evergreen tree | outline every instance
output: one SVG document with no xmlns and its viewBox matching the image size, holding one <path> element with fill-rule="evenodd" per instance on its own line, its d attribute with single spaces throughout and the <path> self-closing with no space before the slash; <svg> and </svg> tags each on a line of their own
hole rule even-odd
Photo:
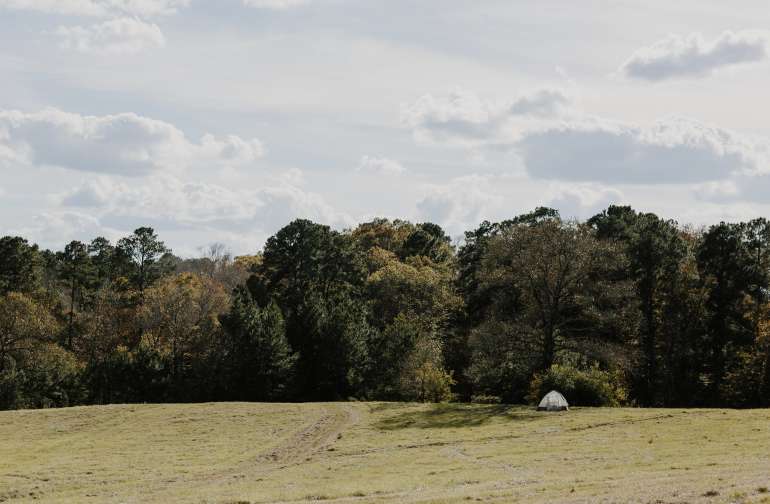
<svg viewBox="0 0 770 504">
<path fill-rule="evenodd" d="M 262 401 L 285 399 L 290 396 L 296 358 L 287 341 L 284 321 L 280 310 L 275 303 L 271 302 L 264 307 L 258 307 L 246 289 L 238 288 L 234 294 L 230 311 L 220 318 L 225 332 L 224 349 L 222 356 L 226 383 L 225 387 L 228 399 Z"/>
<path fill-rule="evenodd" d="M 68 303 L 67 325 L 66 332 L 66 348 L 73 350 L 73 343 L 76 333 L 76 312 L 85 305 L 88 290 L 93 281 L 93 270 L 87 245 L 77 241 L 73 241 L 66 245 L 64 251 L 58 254 L 59 272 L 59 278 L 66 292 Z"/>
<path fill-rule="evenodd" d="M 706 329 L 706 337 L 708 344 L 708 366 L 709 386 L 712 404 L 720 402 L 720 390 L 726 369 L 726 363 L 737 347 L 751 343 L 753 334 L 751 320 L 745 316 L 743 305 L 745 298 L 750 292 L 753 278 L 750 257 L 743 241 L 743 233 L 740 225 L 723 223 L 708 228 L 699 244 L 697 254 L 698 266 L 703 284 L 707 292 L 706 305 L 707 318 Z"/>
<path fill-rule="evenodd" d="M 16 236 L 5 236 L 0 239 L 0 294 L 6 294 L 10 292 L 16 292 L 31 293 L 40 286 L 42 260 L 37 245 L 30 245 L 26 239 Z"/>
</svg>

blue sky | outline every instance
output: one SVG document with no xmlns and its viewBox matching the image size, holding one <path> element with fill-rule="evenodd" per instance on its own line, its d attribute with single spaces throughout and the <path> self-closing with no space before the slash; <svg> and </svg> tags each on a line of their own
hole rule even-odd
<svg viewBox="0 0 770 504">
<path fill-rule="evenodd" d="M 557 206 L 565 216 L 585 218 L 611 203 L 628 204 L 697 226 L 725 220 L 745 219 L 770 213 L 770 129 L 766 91 L 770 85 L 770 14 L 764 2 L 561 1 L 235 0 L 0 0 L 0 234 L 22 234 L 46 247 L 61 248 L 67 241 L 104 235 L 115 240 L 141 225 L 152 225 L 179 254 L 193 255 L 200 246 L 222 241 L 238 254 L 257 251 L 271 234 L 294 217 L 306 217 L 340 228 L 377 216 L 436 221 L 457 237 L 484 219 L 504 219 L 540 205 Z"/>
</svg>

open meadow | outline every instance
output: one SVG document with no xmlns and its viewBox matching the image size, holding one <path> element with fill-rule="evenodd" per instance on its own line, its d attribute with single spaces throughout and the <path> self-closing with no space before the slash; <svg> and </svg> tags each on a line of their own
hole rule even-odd
<svg viewBox="0 0 770 504">
<path fill-rule="evenodd" d="M 179 405 L 123 405 L 49 410 L 0 412 L 0 502 L 115 503 L 252 503 L 322 501 L 327 502 L 602 502 L 770 502 L 770 411 L 617 409 L 580 408 L 564 413 L 538 413 L 527 408 L 490 405 L 360 403 L 277 404 L 223 403 Z"/>
</svg>

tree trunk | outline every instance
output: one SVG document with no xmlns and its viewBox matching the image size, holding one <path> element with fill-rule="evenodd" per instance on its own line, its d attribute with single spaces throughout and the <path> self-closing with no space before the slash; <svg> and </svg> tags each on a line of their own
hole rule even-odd
<svg viewBox="0 0 770 504">
<path fill-rule="evenodd" d="M 770 342 L 765 343 L 765 351 L 760 388 L 759 392 L 760 396 L 759 400 L 760 406 L 765 407 L 770 406 Z"/>
<path fill-rule="evenodd" d="M 75 280 L 73 279 L 71 284 L 70 295 L 70 309 L 68 325 L 68 335 L 67 348 L 72 351 L 73 347 L 74 320 L 76 288 Z"/>
<path fill-rule="evenodd" d="M 553 365 L 555 358 L 555 331 L 552 323 L 550 321 L 545 324 L 543 331 L 544 339 L 543 343 L 542 366 L 542 371 L 548 370 Z"/>
<path fill-rule="evenodd" d="M 645 357 L 644 400 L 646 406 L 652 406 L 655 401 L 655 393 L 657 378 L 656 323 L 654 309 L 654 297 L 652 288 L 649 285 L 646 294 L 645 292 L 643 307 L 645 325 L 643 333 L 643 349 Z M 652 282 L 648 278 L 647 282 Z"/>
</svg>

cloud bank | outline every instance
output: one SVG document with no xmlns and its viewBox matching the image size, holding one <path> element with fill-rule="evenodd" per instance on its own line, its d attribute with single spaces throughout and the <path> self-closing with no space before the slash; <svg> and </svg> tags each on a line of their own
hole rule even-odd
<svg viewBox="0 0 770 504">
<path fill-rule="evenodd" d="M 311 0 L 243 0 L 243 4 L 248 7 L 277 10 L 283 10 L 308 4 Z"/>
<path fill-rule="evenodd" d="M 549 191 L 552 193 L 547 205 L 558 210 L 563 218 L 571 218 L 586 219 L 598 213 L 612 204 L 618 204 L 623 202 L 624 196 L 622 192 L 614 188 L 593 184 L 558 184 Z"/>
<path fill-rule="evenodd" d="M 247 140 L 233 135 L 221 138 L 206 134 L 199 142 L 192 142 L 172 124 L 131 113 L 100 116 L 85 116 L 54 109 L 48 109 L 34 113 L 0 110 L 0 157 L 5 152 L 6 162 L 27 165 L 55 166 L 75 170 L 131 176 L 140 176 L 161 171 L 179 171 L 195 163 L 204 163 L 216 166 L 243 165 L 254 161 L 263 155 L 263 146 L 257 139 Z"/>
<path fill-rule="evenodd" d="M 306 218 L 339 228 L 352 225 L 354 221 L 350 216 L 333 208 L 318 194 L 306 191 L 288 183 L 279 183 L 254 189 L 234 189 L 211 183 L 183 180 L 172 175 L 162 174 L 145 181 L 140 185 L 122 182 L 106 176 L 98 177 L 55 196 L 64 211 L 48 215 L 44 220 L 50 221 L 60 215 L 93 215 L 101 227 L 129 230 L 141 225 L 149 225 L 166 230 L 182 230 L 209 231 L 215 236 L 231 242 L 248 241 L 248 246 L 262 241 L 295 218 Z"/>
<path fill-rule="evenodd" d="M 0 0 L 0 8 L 33 11 L 50 14 L 102 17 L 124 16 L 123 15 L 146 17 L 175 14 L 180 8 L 187 7 L 191 0 Z"/>
<path fill-rule="evenodd" d="M 746 31 L 733 32 L 727 31 L 712 41 L 706 41 L 700 34 L 694 33 L 686 36 L 672 35 L 651 45 L 638 50 L 620 67 L 620 73 L 629 78 L 650 81 L 661 81 L 674 78 L 701 77 L 708 76 L 720 68 L 740 64 L 763 61 L 768 58 L 768 32 Z"/>
<path fill-rule="evenodd" d="M 165 47 L 166 42 L 165 38 L 158 25 L 144 22 L 136 18 L 125 17 L 107 21 L 103 23 L 86 26 L 62 26 L 55 30 L 54 34 L 60 39 L 60 47 L 67 50 L 72 50 L 83 53 L 108 54 L 136 54 L 148 49 Z"/>
<path fill-rule="evenodd" d="M 495 181 L 492 177 L 476 174 L 472 174 L 455 178 L 445 184 L 427 186 L 424 196 L 417 203 L 418 217 L 423 220 L 439 223 L 452 235 L 459 236 L 465 231 L 474 227 L 484 219 L 491 218 L 499 214 L 505 203 L 505 198 L 495 190 Z"/>
<path fill-rule="evenodd" d="M 660 120 L 651 127 L 623 124 L 600 119 L 560 124 L 550 128 L 525 133 L 515 146 L 523 160 L 527 171 L 532 177 L 546 179 L 630 184 L 691 183 L 728 178 L 733 173 L 758 170 L 760 153 L 755 145 L 732 132 L 685 118 L 673 117 Z"/>
<path fill-rule="evenodd" d="M 371 157 L 364 155 L 361 159 L 357 169 L 360 172 L 366 172 L 384 175 L 400 175 L 406 172 L 406 168 L 398 162 L 390 159 L 379 157 Z"/>
<path fill-rule="evenodd" d="M 421 143 L 461 146 L 487 145 L 507 142 L 528 124 L 542 120 L 550 119 L 567 113 L 572 101 L 565 92 L 554 89 L 543 89 L 517 98 L 511 101 L 485 101 L 473 92 L 461 89 L 456 89 L 444 95 L 425 94 L 411 105 L 401 105 L 401 123 L 412 129 L 415 140 Z"/>
<path fill-rule="evenodd" d="M 166 40 L 158 25 L 146 22 L 145 19 L 176 14 L 180 9 L 190 5 L 191 0 L 0 0 L 0 8 L 29 11 L 52 15 L 111 18 L 104 22 L 90 25 L 60 26 L 54 30 L 42 32 L 57 37 L 61 48 L 87 54 L 135 54 L 148 49 L 165 47 Z"/>
<path fill-rule="evenodd" d="M 416 142 L 468 148 L 473 150 L 490 149 L 515 152 L 522 161 L 527 174 L 536 179 L 623 184 L 694 183 L 725 179 L 736 173 L 757 173 L 765 171 L 770 167 L 767 142 L 751 139 L 737 133 L 692 119 L 674 116 L 664 118 L 651 125 L 630 124 L 587 114 L 575 107 L 565 93 L 552 90 L 542 90 L 508 102 L 489 102 L 468 91 L 455 91 L 443 96 L 425 95 L 410 106 L 402 106 L 402 122 L 411 129 Z"/>
</svg>

